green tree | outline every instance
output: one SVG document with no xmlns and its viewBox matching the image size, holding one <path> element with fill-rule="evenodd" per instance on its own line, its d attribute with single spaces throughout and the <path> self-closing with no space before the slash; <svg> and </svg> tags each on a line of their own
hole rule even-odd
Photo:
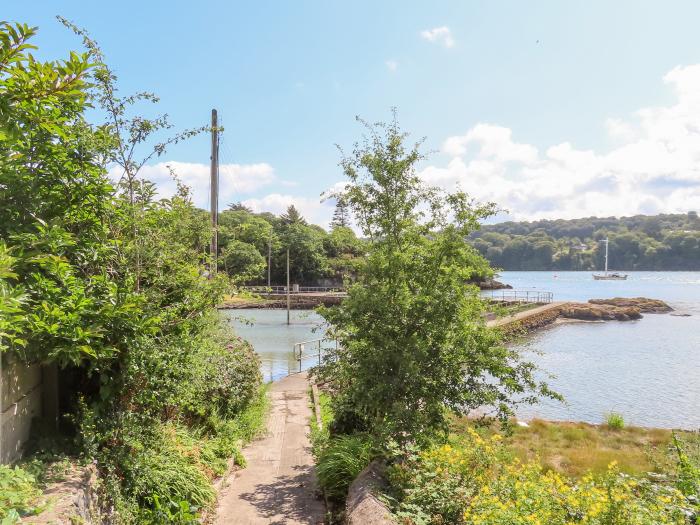
<svg viewBox="0 0 700 525">
<path fill-rule="evenodd" d="M 503 420 L 510 416 L 512 406 L 519 400 L 532 401 L 534 394 L 553 395 L 544 384 L 537 384 L 532 375 L 533 365 L 520 361 L 518 355 L 500 344 L 496 333 L 486 327 L 482 316 L 484 308 L 477 289 L 466 284 L 471 279 L 489 272 L 487 263 L 464 239 L 479 226 L 479 221 L 495 212 L 492 204 L 477 206 L 463 193 L 443 194 L 436 189 L 423 185 L 414 168 L 422 158 L 418 145 L 405 147 L 406 136 L 395 122 L 367 126 L 369 133 L 364 142 L 355 146 L 353 155 L 342 159 L 343 170 L 349 181 L 343 192 L 365 236 L 369 238 L 369 254 L 358 283 L 349 288 L 349 296 L 340 306 L 322 311 L 340 342 L 340 350 L 331 353 L 317 372 L 331 386 L 339 427 L 345 430 L 365 429 L 384 440 L 389 437 L 404 443 L 425 437 L 446 428 L 448 412 L 465 413 L 478 407 L 491 406 Z"/>
<path fill-rule="evenodd" d="M 267 265 L 267 261 L 253 245 L 239 240 L 232 240 L 221 250 L 220 265 L 224 271 L 237 282 L 246 283 L 261 278 Z"/>
<path fill-rule="evenodd" d="M 331 228 L 334 229 L 339 227 L 344 228 L 348 228 L 350 225 L 350 212 L 347 204 L 342 197 L 337 198 L 336 206 L 331 223 Z"/>
<path fill-rule="evenodd" d="M 299 224 L 306 225 L 306 221 L 299 212 L 294 205 L 290 205 L 287 209 L 285 213 L 280 216 L 282 222 L 287 225 Z"/>
<path fill-rule="evenodd" d="M 2 51 L 0 58 L 0 98 L 3 102 L 0 148 L 0 236 L 12 253 L 14 282 L 23 293 L 23 302 L 15 304 L 26 321 L 26 346 L 22 349 L 26 358 L 75 365 L 113 359 L 142 325 L 137 309 L 142 300 L 127 290 L 133 285 L 126 279 L 114 279 L 123 263 L 118 244 L 110 235 L 109 220 L 114 211 L 111 188 L 101 161 L 110 145 L 108 129 L 90 126 L 83 117 L 89 103 L 89 55 L 73 53 L 65 61 L 39 62 L 27 52 L 34 47 L 27 43 L 36 30 L 25 25 L 0 24 Z"/>
</svg>

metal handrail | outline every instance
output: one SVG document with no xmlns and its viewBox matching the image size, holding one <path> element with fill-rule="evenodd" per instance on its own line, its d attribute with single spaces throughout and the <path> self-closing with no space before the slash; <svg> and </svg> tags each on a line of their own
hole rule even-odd
<svg viewBox="0 0 700 525">
<path fill-rule="evenodd" d="M 492 290 L 486 297 L 494 301 L 509 302 L 538 303 L 547 304 L 553 302 L 553 293 L 548 291 L 526 290 Z"/>
<path fill-rule="evenodd" d="M 259 294 L 270 295 L 283 294 L 287 294 L 287 286 L 281 285 L 276 285 L 274 286 L 240 286 L 241 290 Z M 289 292 L 290 294 L 311 293 L 330 293 L 334 292 L 341 293 L 346 291 L 345 287 L 323 287 L 301 286 L 296 287 L 292 287 Z"/>
<path fill-rule="evenodd" d="M 333 338 L 321 338 L 312 340 L 295 343 L 293 348 L 294 358 L 299 364 L 299 372 L 302 372 L 303 361 L 307 359 L 314 358 L 318 358 L 318 365 L 321 365 L 324 352 L 327 348 L 322 347 L 324 342 L 333 342 L 336 351 L 338 348 L 338 340 Z M 307 351 L 314 352 L 307 354 Z"/>
</svg>

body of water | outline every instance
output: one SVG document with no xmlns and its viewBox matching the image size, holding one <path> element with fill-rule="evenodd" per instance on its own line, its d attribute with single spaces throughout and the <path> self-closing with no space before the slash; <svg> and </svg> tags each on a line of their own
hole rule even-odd
<svg viewBox="0 0 700 525">
<path fill-rule="evenodd" d="M 226 316 L 234 324 L 236 333 L 251 343 L 261 359 L 263 376 L 266 381 L 278 379 L 287 375 L 291 372 L 299 370 L 299 362 L 294 358 L 293 349 L 295 343 L 317 339 L 323 337 L 323 318 L 313 311 L 299 310 L 291 310 L 290 315 L 290 325 L 286 324 L 286 310 L 278 309 L 241 309 L 222 311 L 222 315 Z M 301 369 L 305 369 L 316 364 L 310 360 L 303 360 Z"/>
<path fill-rule="evenodd" d="M 542 371 L 555 377 L 547 380 L 555 390 L 564 395 L 567 403 L 548 401 L 519 409 L 518 415 L 526 420 L 533 417 L 600 423 L 608 411 L 620 412 L 629 424 L 674 428 L 700 429 L 700 272 L 631 272 L 627 281 L 594 281 L 590 272 L 502 272 L 500 279 L 519 290 L 553 291 L 555 300 L 585 301 L 592 298 L 627 297 L 640 296 L 664 300 L 678 311 L 688 313 L 691 317 L 677 317 L 666 314 L 646 314 L 642 320 L 625 322 L 583 323 L 556 325 L 533 334 L 516 346 L 525 358 L 536 363 Z M 224 310 L 239 334 L 252 343 L 261 358 L 265 380 L 277 379 L 300 368 L 292 353 L 294 343 L 323 337 L 323 319 L 312 311 L 291 311 L 291 325 L 286 325 L 286 310 Z M 306 360 L 301 367 L 307 368 L 315 363 Z"/>
<path fill-rule="evenodd" d="M 667 301 L 676 311 L 687 313 L 691 317 L 679 317 L 666 314 L 647 314 L 639 321 L 564 324 L 551 327 L 533 334 L 517 346 L 526 358 L 534 362 L 544 371 L 554 376 L 548 383 L 566 398 L 566 404 L 548 401 L 518 410 L 522 418 L 540 417 L 546 419 L 577 420 L 600 423 L 608 411 L 620 412 L 629 424 L 673 428 L 700 429 L 700 272 L 630 272 L 627 281 L 594 281 L 590 272 L 502 272 L 500 280 L 519 290 L 531 289 L 553 292 L 555 300 L 586 301 L 593 298 L 628 297 L 647 297 Z"/>
</svg>

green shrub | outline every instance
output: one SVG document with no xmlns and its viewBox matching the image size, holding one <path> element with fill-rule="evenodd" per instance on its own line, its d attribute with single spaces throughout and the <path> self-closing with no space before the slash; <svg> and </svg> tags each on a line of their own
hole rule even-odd
<svg viewBox="0 0 700 525">
<path fill-rule="evenodd" d="M 0 465 L 0 520 L 3 525 L 8 525 L 20 521 L 20 517 L 36 513 L 40 510 L 37 506 L 37 500 L 41 493 L 37 487 L 36 480 L 32 476 L 17 466 L 13 468 L 6 465 Z"/>
<path fill-rule="evenodd" d="M 625 422 L 621 413 L 611 412 L 605 415 L 606 424 L 610 429 L 617 430 L 622 430 L 625 426 Z"/>
<path fill-rule="evenodd" d="M 363 434 L 332 437 L 318 454 L 316 465 L 316 472 L 320 486 L 329 498 L 338 499 L 344 498 L 351 483 L 357 476 L 370 462 L 375 454 L 372 441 Z"/>
<path fill-rule="evenodd" d="M 536 462 L 524 463 L 512 457 L 497 434 L 486 440 L 471 428 L 462 439 L 415 454 L 392 466 L 388 473 L 390 482 L 396 491 L 395 513 L 400 523 L 408 525 L 428 524 L 513 525 L 539 524 L 544 525 L 650 525 L 667 524 L 684 525 L 691 510 L 687 501 L 680 492 L 673 488 L 620 474 L 615 464 L 611 464 L 605 474 L 598 476 L 587 475 L 576 482 L 553 471 L 546 471 Z"/>
<path fill-rule="evenodd" d="M 680 491 L 687 496 L 694 497 L 698 508 L 698 514 L 700 519 L 700 432 L 695 432 L 691 434 L 685 434 L 682 438 L 679 434 L 674 432 L 672 440 L 672 446 L 675 457 L 677 474 L 677 485 Z"/>
</svg>

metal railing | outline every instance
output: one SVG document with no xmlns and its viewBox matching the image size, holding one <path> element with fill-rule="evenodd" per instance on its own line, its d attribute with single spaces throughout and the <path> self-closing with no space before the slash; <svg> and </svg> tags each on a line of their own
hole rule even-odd
<svg viewBox="0 0 700 525">
<path fill-rule="evenodd" d="M 303 372 L 303 362 L 310 359 L 316 359 L 319 366 L 321 365 L 324 352 L 330 349 L 337 350 L 338 348 L 338 339 L 323 338 L 311 340 L 297 343 L 294 344 L 293 352 L 295 360 L 298 362 L 299 368 L 298 372 Z"/>
<path fill-rule="evenodd" d="M 246 291 L 262 295 L 283 295 L 287 293 L 287 287 L 283 285 L 276 285 L 274 286 L 241 286 L 240 289 Z M 290 294 L 313 293 L 341 293 L 347 290 L 343 287 L 322 287 L 300 286 L 293 285 L 290 289 Z"/>
<path fill-rule="evenodd" d="M 553 302 L 553 293 L 548 291 L 526 290 L 493 290 L 483 295 L 493 301 L 504 302 L 527 303 L 540 303 L 547 304 Z"/>
</svg>

